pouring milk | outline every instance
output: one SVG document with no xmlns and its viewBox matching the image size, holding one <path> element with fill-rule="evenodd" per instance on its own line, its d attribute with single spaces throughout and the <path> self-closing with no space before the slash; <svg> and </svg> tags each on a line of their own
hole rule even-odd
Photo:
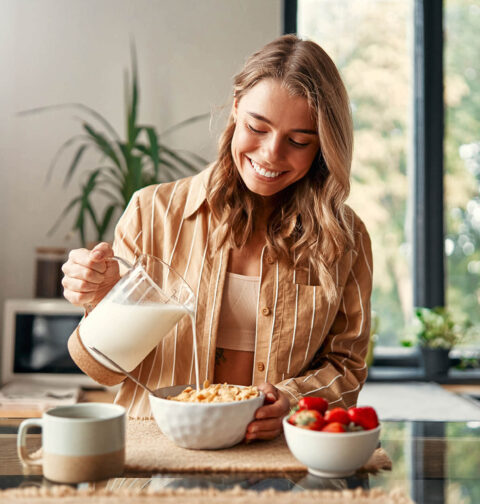
<svg viewBox="0 0 480 504">
<path fill-rule="evenodd" d="M 132 266 L 121 258 L 113 257 L 127 266 L 129 270 L 117 283 L 105 297 L 80 324 L 79 332 L 82 342 L 93 357 L 107 368 L 117 371 L 112 365 L 88 348 L 95 347 L 128 372 L 136 368 L 175 326 L 184 315 L 188 315 L 192 325 L 194 358 L 197 388 L 199 384 L 199 378 L 194 309 L 195 297 L 192 290 L 185 280 L 168 265 L 156 257 L 144 254 Z"/>
<path fill-rule="evenodd" d="M 85 347 L 94 346 L 107 355 L 127 371 L 132 371 L 157 345 L 179 321 L 183 316 L 189 314 L 188 310 L 182 306 L 171 304 L 145 304 L 131 305 L 118 303 L 105 299 L 82 322 L 80 326 L 80 335 Z M 119 371 L 100 357 L 95 354 L 95 358 L 108 368 L 118 372 Z"/>
</svg>

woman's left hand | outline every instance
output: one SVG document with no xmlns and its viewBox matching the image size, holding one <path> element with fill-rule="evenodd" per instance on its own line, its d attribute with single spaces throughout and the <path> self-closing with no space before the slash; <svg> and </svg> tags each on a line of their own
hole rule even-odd
<svg viewBox="0 0 480 504">
<path fill-rule="evenodd" d="M 274 386 L 268 382 L 258 385 L 258 389 L 262 391 L 265 395 L 265 404 L 256 411 L 255 420 L 248 425 L 245 440 L 250 441 L 256 439 L 260 439 L 267 440 L 272 439 L 279 435 L 282 431 L 282 418 L 287 415 L 290 407 L 287 397 Z"/>
</svg>

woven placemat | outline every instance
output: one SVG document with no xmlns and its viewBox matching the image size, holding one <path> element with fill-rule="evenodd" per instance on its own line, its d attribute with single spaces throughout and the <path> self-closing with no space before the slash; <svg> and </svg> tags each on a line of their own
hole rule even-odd
<svg viewBox="0 0 480 504">
<path fill-rule="evenodd" d="M 274 472 L 289 472 L 306 471 L 306 467 L 294 458 L 287 445 L 283 435 L 271 441 L 259 441 L 248 444 L 242 443 L 231 448 L 220 450 L 188 450 L 177 446 L 163 435 L 154 421 L 146 420 L 130 420 L 127 427 L 126 470 L 130 472 Z M 377 449 L 362 470 L 372 473 L 391 469 L 391 462 L 384 449 Z"/>
<path fill-rule="evenodd" d="M 269 490 L 259 492 L 237 488 L 232 490 L 221 491 L 212 489 L 146 491 L 142 490 L 131 490 L 123 489 L 115 491 L 83 489 L 79 490 L 66 486 L 59 486 L 51 488 L 43 487 L 39 488 L 35 487 L 0 491 L 0 499 L 3 504 L 46 504 L 59 501 L 63 504 L 79 504 L 95 502 L 95 504 L 209 504 L 250 504 L 255 501 L 264 504 L 289 504 L 293 501 L 297 504 L 370 504 L 415 504 L 401 491 L 395 490 L 387 493 L 379 489 L 365 490 L 360 489 L 336 491 L 326 490 L 308 490 L 294 493 Z"/>
</svg>

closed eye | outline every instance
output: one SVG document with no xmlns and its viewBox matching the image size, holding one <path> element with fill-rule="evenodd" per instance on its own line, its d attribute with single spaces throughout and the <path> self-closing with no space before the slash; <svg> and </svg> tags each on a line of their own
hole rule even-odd
<svg viewBox="0 0 480 504">
<path fill-rule="evenodd" d="M 298 142 L 292 139 L 290 139 L 290 142 L 295 146 L 301 148 L 301 147 L 305 147 L 309 145 L 309 142 L 304 143 Z"/>
<path fill-rule="evenodd" d="M 247 123 L 247 126 L 249 130 L 255 133 L 261 134 L 262 133 L 266 133 L 265 131 L 259 130 L 254 128 L 254 127 Z"/>
<path fill-rule="evenodd" d="M 302 148 L 307 146 L 311 143 L 309 142 L 304 142 L 306 143 L 298 142 L 296 141 L 291 138 L 289 140 L 292 145 L 298 148 Z M 247 123 L 246 124 L 247 128 L 252 132 L 256 134 L 263 134 L 268 133 L 265 131 L 256 129 L 251 125 Z"/>
</svg>

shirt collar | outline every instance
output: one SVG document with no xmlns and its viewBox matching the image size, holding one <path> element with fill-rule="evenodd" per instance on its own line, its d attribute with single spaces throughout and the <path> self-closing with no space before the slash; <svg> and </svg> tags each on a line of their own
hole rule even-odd
<svg viewBox="0 0 480 504">
<path fill-rule="evenodd" d="M 214 164 L 211 164 L 192 178 L 192 182 L 194 190 L 191 197 L 187 198 L 184 214 L 184 218 L 187 219 L 194 215 L 206 201 L 207 193 L 207 185 L 214 168 Z M 218 247 L 223 241 L 228 230 L 228 225 L 224 223 L 223 225 L 217 226 L 213 233 L 213 239 L 217 246 Z M 285 233 L 286 237 L 290 236 L 294 230 L 298 219 L 292 219 Z M 354 255 L 358 254 L 353 250 Z M 230 249 L 230 244 L 226 246 Z"/>
<path fill-rule="evenodd" d="M 207 187 L 209 180 L 214 168 L 214 164 L 212 164 L 194 176 L 192 180 L 193 190 L 185 205 L 184 218 L 187 219 L 193 216 L 200 208 L 206 200 L 207 194 Z M 221 241 L 228 230 L 228 226 L 224 225 L 216 229 L 216 234 L 215 239 L 217 242 Z M 296 224 L 296 219 L 292 219 L 286 232 L 286 236 L 290 236 L 294 229 Z"/>
<path fill-rule="evenodd" d="M 192 183 L 193 187 L 193 190 L 185 205 L 184 218 L 187 219 L 196 213 L 205 201 L 207 194 L 207 187 L 210 176 L 213 170 L 213 165 L 211 165 L 206 168 L 193 177 Z"/>
</svg>

